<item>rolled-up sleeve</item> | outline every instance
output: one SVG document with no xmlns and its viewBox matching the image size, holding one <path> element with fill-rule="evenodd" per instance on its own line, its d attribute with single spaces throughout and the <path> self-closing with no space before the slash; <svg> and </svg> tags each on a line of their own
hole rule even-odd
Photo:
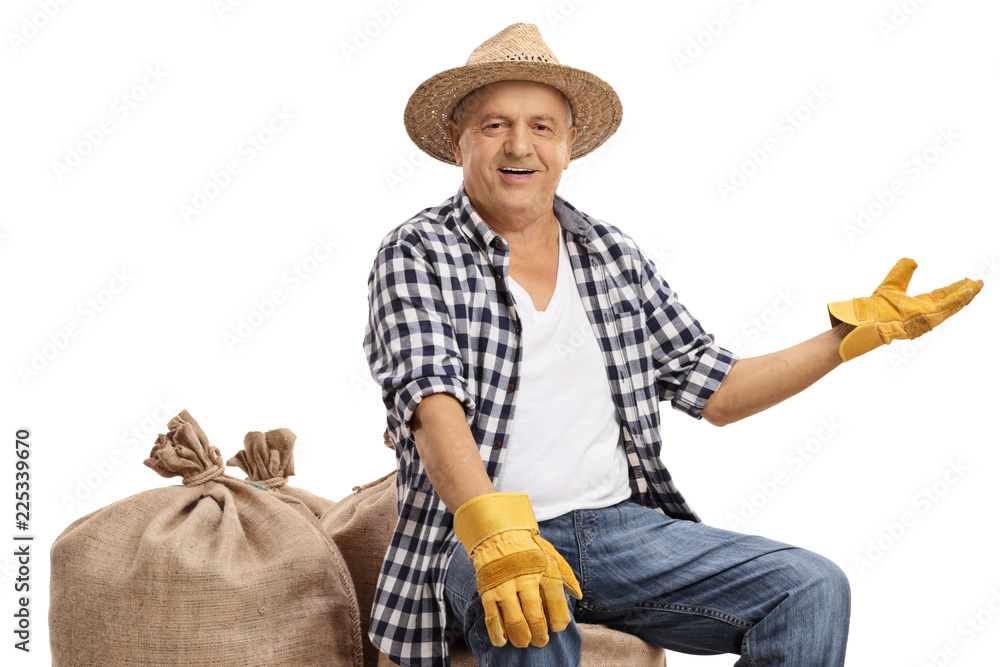
<svg viewBox="0 0 1000 667">
<path fill-rule="evenodd" d="M 475 413 L 475 403 L 467 389 L 464 362 L 436 274 L 424 254 L 404 240 L 398 239 L 380 248 L 368 279 L 369 315 L 365 332 L 364 345 L 372 376 L 380 386 L 390 421 L 398 421 L 400 438 L 409 438 L 411 434 L 409 422 L 419 402 L 426 396 L 436 393 L 449 393 L 463 405 L 469 422 Z"/>
<path fill-rule="evenodd" d="M 673 407 L 699 420 L 704 406 L 738 359 L 735 354 L 715 344 L 714 336 L 704 331 L 699 323 L 678 300 L 675 293 L 661 277 L 656 268 L 639 250 L 641 261 L 641 278 L 645 300 L 645 308 L 652 352 L 656 390 L 661 401 L 669 401 Z"/>
</svg>

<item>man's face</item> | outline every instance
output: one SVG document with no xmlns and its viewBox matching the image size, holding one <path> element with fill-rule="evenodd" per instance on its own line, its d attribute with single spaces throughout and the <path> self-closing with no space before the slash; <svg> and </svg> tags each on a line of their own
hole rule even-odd
<svg viewBox="0 0 1000 667">
<path fill-rule="evenodd" d="M 448 127 L 457 164 L 462 167 L 465 188 L 480 214 L 489 219 L 507 219 L 519 217 L 538 217 L 551 212 L 554 196 L 563 171 L 568 167 L 576 129 L 567 127 L 567 110 L 562 94 L 551 86 L 529 81 L 500 81 L 477 89 L 468 98 L 460 126 L 450 120 Z"/>
</svg>

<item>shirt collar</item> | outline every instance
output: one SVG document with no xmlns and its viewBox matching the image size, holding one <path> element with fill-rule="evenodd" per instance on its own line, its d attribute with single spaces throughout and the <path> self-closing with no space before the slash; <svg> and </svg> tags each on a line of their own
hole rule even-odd
<svg viewBox="0 0 1000 667">
<path fill-rule="evenodd" d="M 553 211 L 562 228 L 574 235 L 577 241 L 589 252 L 595 252 L 593 243 L 598 235 L 592 224 L 584 215 L 558 194 L 555 194 L 553 205 Z M 457 214 L 460 225 L 467 235 L 479 244 L 482 249 L 493 246 L 497 238 L 502 238 L 487 225 L 473 208 L 463 183 L 456 194 Z"/>
</svg>

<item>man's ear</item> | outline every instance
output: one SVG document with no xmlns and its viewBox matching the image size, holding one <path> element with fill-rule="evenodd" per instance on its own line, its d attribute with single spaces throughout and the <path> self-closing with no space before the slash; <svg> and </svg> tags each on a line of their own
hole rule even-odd
<svg viewBox="0 0 1000 667">
<path fill-rule="evenodd" d="M 577 135 L 577 127 L 574 125 L 568 129 L 566 158 L 563 170 L 568 169 L 571 158 L 573 144 Z"/>
<path fill-rule="evenodd" d="M 462 166 L 461 150 L 459 144 L 461 133 L 456 122 L 453 120 L 449 120 L 446 125 L 446 129 L 451 140 L 452 151 L 457 165 Z"/>
</svg>

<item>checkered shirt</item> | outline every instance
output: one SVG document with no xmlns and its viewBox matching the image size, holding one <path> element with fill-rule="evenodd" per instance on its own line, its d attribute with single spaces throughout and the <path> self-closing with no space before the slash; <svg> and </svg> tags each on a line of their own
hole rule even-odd
<svg viewBox="0 0 1000 667">
<path fill-rule="evenodd" d="M 380 570 L 368 634 L 377 648 L 400 666 L 436 667 L 449 665 L 443 583 L 451 555 L 465 553 L 453 530 L 453 516 L 433 489 L 417 452 L 409 424 L 417 404 L 426 396 L 444 391 L 460 401 L 490 479 L 497 480 L 511 429 L 519 376 L 521 322 L 508 286 L 509 246 L 473 209 L 463 185 L 454 197 L 423 211 L 385 235 L 368 278 L 370 309 L 363 342 L 373 378 L 381 386 L 389 433 L 397 455 L 397 523 Z M 631 500 L 676 518 L 701 521 L 678 491 L 660 457 L 660 400 L 698 419 L 705 404 L 736 361 L 735 355 L 720 347 L 683 306 L 633 240 L 616 227 L 580 212 L 557 194 L 553 203 L 577 286 L 604 357 L 607 375 L 621 420 L 630 473 Z"/>
</svg>

